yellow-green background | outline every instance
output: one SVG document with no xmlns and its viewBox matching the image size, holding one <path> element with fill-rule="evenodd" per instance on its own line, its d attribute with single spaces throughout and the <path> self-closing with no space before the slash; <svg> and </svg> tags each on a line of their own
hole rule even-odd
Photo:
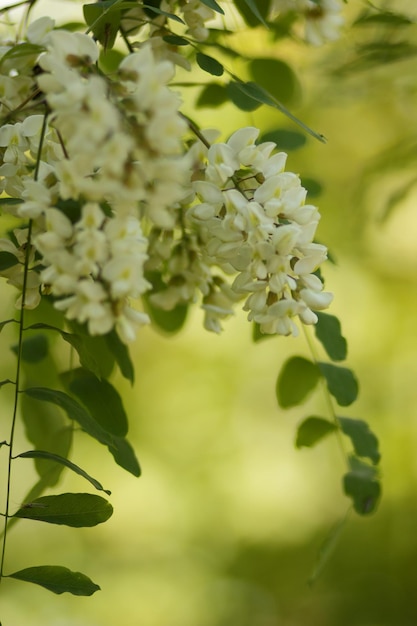
<svg viewBox="0 0 417 626">
<path fill-rule="evenodd" d="M 360 399 L 341 414 L 366 419 L 381 440 L 383 498 L 377 513 L 364 520 L 352 515 L 330 560 L 313 589 L 306 586 L 322 541 L 332 526 L 342 518 L 349 504 L 342 492 L 343 457 L 331 437 L 314 449 L 297 451 L 293 443 L 297 425 L 305 415 L 326 411 L 320 394 L 313 395 L 302 408 L 285 411 L 278 408 L 273 387 L 284 358 L 296 354 L 310 356 L 304 338 L 276 338 L 252 344 L 250 327 L 242 313 L 227 322 L 221 337 L 203 331 L 201 311 L 194 310 L 181 334 L 167 338 L 145 327 L 132 350 L 137 379 L 133 390 L 123 379 L 115 378 L 131 418 L 130 438 L 142 464 L 143 476 L 138 480 L 119 469 L 105 449 L 78 434 L 72 458 L 112 490 L 113 518 L 95 529 L 77 530 L 22 520 L 10 533 L 6 570 L 12 571 L 35 564 L 60 564 L 87 574 L 103 588 L 91 598 L 56 596 L 36 586 L 8 579 L 1 583 L 0 618 L 4 626 L 299 626 L 415 626 L 417 622 L 417 330 L 417 189 L 409 191 L 383 224 L 379 219 L 387 197 L 415 172 L 416 159 L 402 162 L 392 146 L 416 142 L 416 60 L 388 64 L 339 80 L 329 73 L 359 45 L 364 32 L 348 31 L 340 43 L 318 51 L 301 46 L 276 44 L 273 53 L 293 65 L 305 92 L 291 109 L 329 140 L 325 146 L 309 138 L 306 147 L 289 155 L 288 169 L 321 181 L 325 191 L 316 201 L 323 216 L 318 237 L 329 246 L 338 263 L 325 267 L 326 287 L 336 295 L 330 311 L 340 316 L 349 346 L 348 364 L 360 378 Z M 294 129 L 280 114 L 263 108 L 253 114 L 237 113 L 231 108 L 193 112 L 191 96 L 186 95 L 185 111 L 208 126 L 218 126 L 227 134 L 242 125 L 259 125 L 266 131 L 278 126 Z M 12 505 L 17 507 L 27 488 L 29 461 L 15 462 Z M 253 33 L 236 43 L 257 56 L 266 54 L 266 43 Z M 10 376 L 9 335 L 5 332 L 1 349 L 2 377 Z M 3 390 L 0 440 L 7 437 L 10 401 Z M 85 491 L 86 485 L 81 478 L 65 475 L 61 490 Z M 3 318 L 9 317 L 13 293 L 4 287 L 1 297 Z M 384 153 L 392 154 L 390 168 L 370 169 Z M 412 9 L 407 2 L 387 2 L 387 8 Z M 348 10 L 353 15 L 363 4 L 352 1 Z"/>
</svg>

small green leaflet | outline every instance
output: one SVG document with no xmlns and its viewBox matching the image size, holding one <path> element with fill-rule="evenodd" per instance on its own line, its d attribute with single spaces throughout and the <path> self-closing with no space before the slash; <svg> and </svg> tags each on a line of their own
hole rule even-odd
<svg viewBox="0 0 417 626">
<path fill-rule="evenodd" d="M 347 406 L 353 403 L 356 399 L 358 395 L 358 383 L 356 377 L 350 369 L 326 363 L 319 363 L 318 365 L 322 374 L 326 381 L 329 392 L 333 395 L 337 402 L 341 406 Z"/>
<path fill-rule="evenodd" d="M 164 41 L 172 45 L 177 46 L 184 46 L 189 45 L 189 41 L 183 37 L 176 35 L 165 35 L 163 38 Z"/>
<path fill-rule="evenodd" d="M 203 4 L 210 8 L 216 12 L 221 14 L 224 15 L 224 11 L 221 7 L 216 1 L 217 0 L 201 0 L 202 4 Z"/>
<path fill-rule="evenodd" d="M 277 100 L 269 93 L 265 89 L 253 82 L 247 82 L 241 81 L 238 77 L 231 75 L 234 80 L 234 82 L 229 83 L 229 86 L 234 84 L 234 88 L 241 91 L 248 99 L 252 99 L 255 103 L 268 105 L 278 110 L 295 123 L 306 132 L 324 144 L 326 140 L 324 136 L 314 131 L 291 113 L 282 103 Z M 251 109 L 243 109 L 247 111 Z"/>
<path fill-rule="evenodd" d="M 251 11 L 256 18 L 267 28 L 268 28 L 268 26 L 266 22 L 262 16 L 254 0 L 244 0 L 244 1 Z"/>
<path fill-rule="evenodd" d="M 63 409 L 67 414 L 70 419 L 74 420 L 92 437 L 102 444 L 107 446 L 110 452 L 113 456 L 117 464 L 136 476 L 140 476 L 140 467 L 134 452 L 129 443 L 122 437 L 115 436 L 105 431 L 87 411 L 85 408 L 68 395 L 61 391 L 57 390 L 40 387 L 30 387 L 23 392 L 29 396 L 39 400 L 53 403 Z"/>
<path fill-rule="evenodd" d="M 341 361 L 347 358 L 347 343 L 341 332 L 341 327 L 339 319 L 336 316 L 321 312 L 317 312 L 318 321 L 315 327 L 315 332 L 317 339 L 321 342 L 329 357 L 334 361 Z"/>
<path fill-rule="evenodd" d="M 90 596 L 101 588 L 94 583 L 86 576 L 79 572 L 74 572 L 62 566 L 39 566 L 24 569 L 9 575 L 7 577 L 39 585 L 54 593 L 59 594 L 66 592 L 79 596 Z"/>
<path fill-rule="evenodd" d="M 104 488 L 103 487 L 100 482 L 93 478 L 86 472 L 81 468 L 67 459 L 58 455 L 46 451 L 35 450 L 24 452 L 13 458 L 22 458 L 45 459 L 59 463 L 65 466 L 83 477 L 88 481 L 98 490 L 103 491 L 109 495 L 112 493 Z"/>
<path fill-rule="evenodd" d="M 106 521 L 112 516 L 113 509 L 110 503 L 106 500 L 98 495 L 86 493 L 65 493 L 65 494 L 46 496 L 40 497 L 23 505 L 15 514 L 14 517 L 29 519 L 55 524 L 73 527 L 91 527 Z"/>
<path fill-rule="evenodd" d="M 364 420 L 341 417 L 337 417 L 343 433 L 350 438 L 356 455 L 359 457 L 369 458 L 375 465 L 379 463 L 380 455 L 378 448 L 378 439 L 370 429 L 368 424 Z"/>
<path fill-rule="evenodd" d="M 27 56 L 36 56 L 40 54 L 44 49 L 44 47 L 35 44 L 27 43 L 21 43 L 14 46 L 7 51 L 0 59 L 0 68 L 4 62 L 13 59 L 15 59 Z"/>
<path fill-rule="evenodd" d="M 176 15 L 172 13 L 167 12 L 157 7 L 145 4 L 141 6 L 148 11 L 146 12 L 149 12 L 166 17 L 182 24 L 186 24 L 185 23 L 181 18 Z"/>
<path fill-rule="evenodd" d="M 276 393 L 279 405 L 283 408 L 293 407 L 302 403 L 316 386 L 320 378 L 320 372 L 316 364 L 302 357 L 295 356 L 289 359 L 285 362 L 278 377 L 276 388 Z"/>
<path fill-rule="evenodd" d="M 312 416 L 305 419 L 299 426 L 297 432 L 296 440 L 295 444 L 297 448 L 306 447 L 311 447 L 332 432 L 336 431 L 336 425 L 320 417 Z"/>
<path fill-rule="evenodd" d="M 18 264 L 20 262 L 19 261 L 15 255 L 9 252 L 5 251 L 0 251 L 0 271 L 3 271 L 8 269 Z"/>
<path fill-rule="evenodd" d="M 87 408 L 90 414 L 100 425 L 106 432 L 118 436 L 126 436 L 128 429 L 128 420 L 120 396 L 114 387 L 106 379 L 100 380 L 93 374 L 87 370 L 82 368 L 78 368 L 61 374 L 61 379 L 67 387 Z"/>
<path fill-rule="evenodd" d="M 350 470 L 343 478 L 344 492 L 352 499 L 355 511 L 361 515 L 367 515 L 375 511 L 381 495 L 381 487 L 375 467 L 371 466 L 357 458 L 352 456 L 349 460 Z"/>
<path fill-rule="evenodd" d="M 207 72 L 212 75 L 219 76 L 223 74 L 224 70 L 223 65 L 216 60 L 212 57 L 197 51 L 196 59 L 197 63 L 201 69 Z"/>
<path fill-rule="evenodd" d="M 31 363 L 38 363 L 46 357 L 48 353 L 48 343 L 44 334 L 38 334 L 31 337 L 24 339 L 22 345 L 22 358 L 24 362 Z M 18 354 L 18 346 L 14 345 L 11 349 L 16 354 Z"/>
<path fill-rule="evenodd" d="M 262 135 L 261 140 L 263 142 L 272 141 L 277 144 L 277 147 L 281 150 L 296 150 L 304 146 L 307 140 L 305 135 L 299 132 L 283 128 L 278 128 L 278 129 L 266 132 Z"/>
</svg>

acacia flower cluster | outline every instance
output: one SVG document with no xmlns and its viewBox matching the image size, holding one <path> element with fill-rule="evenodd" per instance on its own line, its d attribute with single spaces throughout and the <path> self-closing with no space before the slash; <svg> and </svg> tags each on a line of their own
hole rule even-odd
<svg viewBox="0 0 417 626">
<path fill-rule="evenodd" d="M 328 41 L 334 41 L 339 39 L 341 29 L 344 23 L 342 12 L 343 5 L 341 0 L 272 0 L 271 7 L 271 19 L 273 19 L 279 14 L 292 11 L 302 16 L 304 23 L 304 31 L 303 36 L 306 42 L 318 47 Z"/>
<path fill-rule="evenodd" d="M 153 296 L 153 301 L 158 305 L 169 310 L 179 303 L 189 300 L 197 286 L 203 294 L 203 308 L 206 312 L 206 328 L 217 331 L 221 330 L 220 320 L 230 314 L 236 301 L 244 299 L 243 309 L 248 311 L 248 320 L 258 323 L 262 333 L 297 334 L 296 317 L 306 324 L 313 324 L 318 320 L 314 310 L 326 309 L 332 300 L 332 294 L 323 291 L 323 283 L 315 272 L 327 257 L 326 247 L 313 241 L 320 216 L 316 207 L 305 203 L 306 192 L 296 174 L 285 171 L 286 154 L 282 152 L 274 153 L 276 147 L 273 142 L 255 143 L 260 131 L 252 126 L 236 131 L 226 143 L 196 143 L 192 149 L 194 160 L 194 173 L 192 185 L 196 197 L 189 208 L 184 210 L 182 229 L 178 240 L 174 241 L 171 235 L 160 231 L 156 243 L 150 249 L 154 253 L 160 252 L 160 263 L 165 258 L 164 273 L 167 288 Z"/>
<path fill-rule="evenodd" d="M 235 132 L 226 143 L 216 142 L 216 132 L 199 133 L 179 112 L 181 100 L 168 85 L 174 75 L 174 63 L 156 56 L 153 46 L 146 42 L 122 59 L 116 73 L 109 79 L 98 70 L 98 45 L 87 35 L 54 29 L 54 22 L 47 16 L 31 24 L 26 37 L 32 46 L 28 55 L 7 56 L 13 44 L 3 45 L 0 82 L 3 86 L 2 115 L 7 119 L 0 130 L 0 189 L 15 201 L 7 210 L 31 226 L 17 229 L 12 240 L 0 239 L 0 248 L 17 259 L 0 272 L 13 285 L 22 289 L 25 258 L 29 263 L 25 306 L 37 306 L 42 293 L 52 296 L 56 307 L 69 319 L 86 325 L 91 334 L 104 334 L 116 328 L 124 342 L 135 338 L 136 327 L 148 321 L 147 315 L 132 305 L 148 291 L 150 304 L 166 311 L 202 299 L 206 328 L 218 332 L 223 319 L 233 313 L 236 302 L 243 299 L 243 308 L 264 333 L 297 334 L 296 318 L 309 325 L 318 321 L 314 311 L 326 308 L 331 300 L 316 271 L 326 258 L 326 247 L 313 241 L 320 216 L 317 208 L 305 203 L 306 193 L 297 175 L 285 171 L 286 156 L 271 142 L 256 144 L 259 131 L 251 126 Z M 208 15 L 194 0 L 182 8 L 189 11 L 189 27 L 201 28 Z M 194 141 L 189 140 L 190 127 L 194 132 Z M 28 112 L 20 103 L 29 102 Z"/>
</svg>

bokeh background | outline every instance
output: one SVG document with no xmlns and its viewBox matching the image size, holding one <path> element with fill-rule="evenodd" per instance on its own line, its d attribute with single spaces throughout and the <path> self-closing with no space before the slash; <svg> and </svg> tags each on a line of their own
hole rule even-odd
<svg viewBox="0 0 417 626">
<path fill-rule="evenodd" d="M 87 573 L 103 590 L 90 598 L 53 595 L 41 588 L 7 579 L 1 583 L 0 617 L 4 626 L 245 626 L 415 626 L 417 622 L 417 330 L 417 106 L 416 35 L 417 5 L 394 0 L 377 5 L 407 15 L 413 23 L 400 25 L 396 20 L 349 27 L 340 41 L 317 50 L 296 42 L 273 41 L 257 32 L 235 37 L 234 45 L 247 55 L 278 57 L 295 71 L 286 92 L 287 104 L 295 114 L 329 140 L 324 145 L 307 136 L 303 146 L 289 150 L 288 168 L 317 183 L 310 185 L 322 215 L 319 238 L 328 245 L 336 262 L 325 267 L 326 287 L 336 295 L 331 311 L 340 317 L 349 346 L 348 364 L 360 380 L 360 399 L 342 414 L 367 420 L 379 438 L 382 455 L 383 498 L 377 512 L 366 519 L 351 515 L 323 572 L 312 589 L 307 584 L 326 534 L 343 518 L 349 505 L 342 493 L 343 458 L 331 437 L 312 450 L 294 449 L 295 428 L 304 416 L 325 410 L 323 397 L 316 393 L 300 408 L 284 411 L 278 408 L 274 390 L 280 367 L 289 355 L 310 355 L 304 338 L 274 338 L 253 344 L 250 327 L 243 314 L 227 321 L 221 337 L 203 331 L 201 311 L 192 311 L 182 332 L 169 337 L 145 327 L 132 350 L 137 377 L 133 389 L 116 375 L 114 382 L 122 393 L 131 419 L 130 437 L 142 465 L 143 475 L 137 480 L 114 465 L 107 451 L 78 434 L 72 457 L 111 490 L 115 515 L 103 526 L 77 530 L 22 520 L 9 534 L 8 565 L 10 572 L 34 564 L 60 564 Z M 238 112 L 229 104 L 213 110 L 195 107 L 196 90 L 184 90 L 184 111 L 205 126 L 219 127 L 225 135 L 243 125 L 258 125 L 264 133 L 277 129 L 298 130 L 276 111 L 263 108 L 251 113 Z M 57 15 L 64 21 L 82 6 L 72 2 L 39 3 L 36 12 Z M 13 503 L 17 508 L 31 478 L 23 464 L 15 463 Z M 8 377 L 13 362 L 5 328 L 1 352 L 1 379 Z M 7 436 L 10 402 L 2 389 L 0 440 Z M 0 296 L 2 319 L 9 318 L 14 294 L 3 285 Z M 65 474 L 60 490 L 84 491 L 82 479 Z M 346 10 L 348 24 L 355 20 L 367 3 L 351 0 Z M 230 69 L 242 72 L 242 64 Z"/>
</svg>

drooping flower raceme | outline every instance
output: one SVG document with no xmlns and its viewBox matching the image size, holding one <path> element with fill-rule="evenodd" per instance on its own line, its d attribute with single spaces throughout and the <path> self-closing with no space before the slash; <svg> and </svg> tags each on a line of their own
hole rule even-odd
<svg viewBox="0 0 417 626">
<path fill-rule="evenodd" d="M 0 129 L 0 188 L 17 202 L 7 209 L 25 222 L 31 220 L 30 253 L 28 257 L 28 228 L 16 229 L 13 241 L 0 239 L 0 249 L 17 258 L 0 272 L 12 285 L 22 289 L 25 258 L 29 263 L 25 306 L 36 306 L 43 292 L 52 296 L 56 307 L 69 319 L 86 325 L 90 334 L 105 334 L 115 328 L 125 342 L 134 339 L 136 327 L 148 321 L 147 315 L 131 305 L 148 290 L 151 306 L 166 310 L 202 300 L 206 328 L 218 332 L 223 319 L 233 313 L 237 301 L 242 300 L 249 319 L 257 323 L 263 333 L 297 334 L 296 318 L 309 325 L 317 321 L 314 311 L 326 308 L 331 300 L 316 270 L 326 258 L 326 247 L 313 242 L 320 217 L 317 208 L 306 203 L 306 194 L 297 175 L 285 171 L 286 157 L 272 142 L 256 144 L 259 131 L 251 127 L 236 131 L 227 142 L 216 142 L 217 132 L 208 131 L 185 143 L 190 128 L 179 112 L 181 100 L 169 86 L 175 67 L 167 58 L 156 58 L 153 46 L 146 42 L 124 58 L 110 79 L 97 71 L 98 47 L 89 36 L 53 29 L 52 19 L 43 18 L 29 27 L 28 37 L 33 47 L 25 65 L 19 56 L 2 64 L 6 107 L 1 110 L 6 121 Z M 201 29 L 208 14 L 200 2 L 185 3 L 189 28 Z M 5 78 L 12 76 L 16 81 L 14 90 Z M 26 100 L 30 105 L 29 115 L 20 104 Z"/>
</svg>

